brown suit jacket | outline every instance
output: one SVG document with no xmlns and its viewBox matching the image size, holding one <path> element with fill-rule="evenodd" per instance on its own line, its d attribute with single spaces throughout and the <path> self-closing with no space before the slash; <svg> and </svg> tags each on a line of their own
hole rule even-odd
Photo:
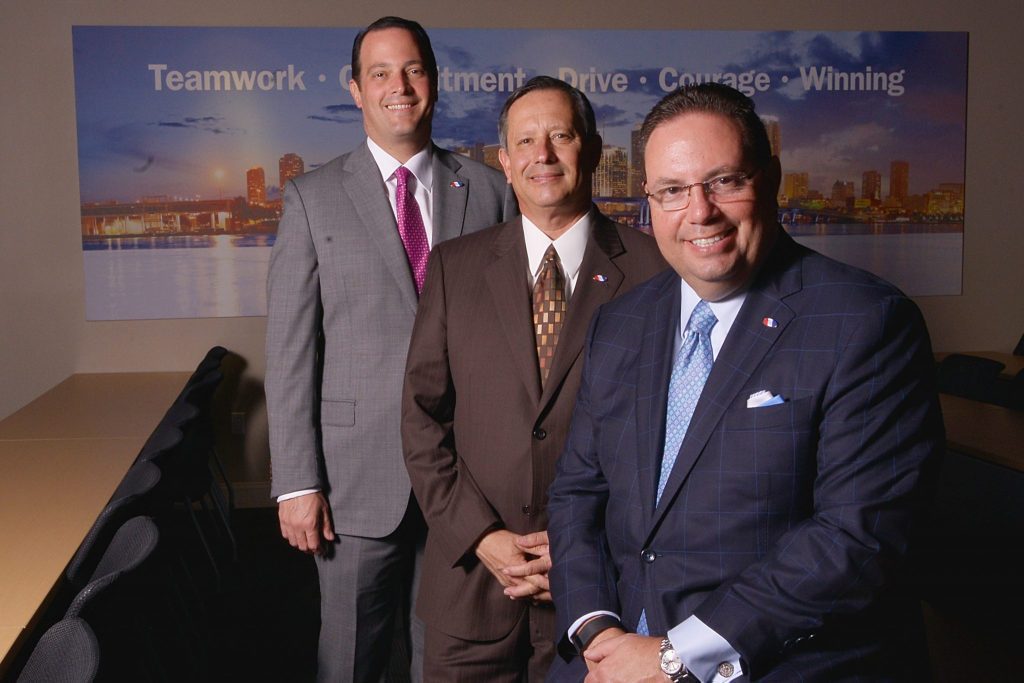
<svg viewBox="0 0 1024 683">
<path fill-rule="evenodd" d="M 529 601 L 511 601 L 472 550 L 485 531 L 502 527 L 519 534 L 545 530 L 547 491 L 565 441 L 580 379 L 582 345 L 595 308 L 667 268 L 652 238 L 597 214 L 546 386 L 542 391 L 537 367 L 527 257 L 520 218 L 437 246 L 432 252 L 411 340 L 402 403 L 403 448 L 412 486 L 429 526 L 417 612 L 428 625 L 452 636 L 469 640 L 494 640 L 508 635 Z"/>
</svg>

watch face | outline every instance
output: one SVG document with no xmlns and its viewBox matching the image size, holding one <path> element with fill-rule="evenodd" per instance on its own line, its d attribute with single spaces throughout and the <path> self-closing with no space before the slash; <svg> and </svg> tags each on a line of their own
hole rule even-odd
<svg viewBox="0 0 1024 683">
<path fill-rule="evenodd" d="M 683 667 L 682 663 L 675 651 L 670 649 L 661 654 L 661 670 L 667 675 L 671 676 L 680 672 Z"/>
</svg>

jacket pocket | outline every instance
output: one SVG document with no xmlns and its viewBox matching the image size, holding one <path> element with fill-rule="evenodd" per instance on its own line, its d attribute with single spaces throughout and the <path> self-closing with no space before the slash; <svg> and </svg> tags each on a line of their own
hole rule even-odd
<svg viewBox="0 0 1024 683">
<path fill-rule="evenodd" d="M 349 427 L 355 425 L 355 400 L 325 400 L 321 400 L 321 423 L 325 425 L 341 427 Z"/>
</svg>

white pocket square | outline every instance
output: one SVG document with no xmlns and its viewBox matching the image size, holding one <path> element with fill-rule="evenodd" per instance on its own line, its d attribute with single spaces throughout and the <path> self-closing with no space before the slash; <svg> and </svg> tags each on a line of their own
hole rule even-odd
<svg viewBox="0 0 1024 683">
<path fill-rule="evenodd" d="M 782 404 L 786 401 L 782 396 L 773 394 L 767 390 L 761 390 L 751 394 L 747 400 L 747 408 L 756 408 Z"/>
</svg>

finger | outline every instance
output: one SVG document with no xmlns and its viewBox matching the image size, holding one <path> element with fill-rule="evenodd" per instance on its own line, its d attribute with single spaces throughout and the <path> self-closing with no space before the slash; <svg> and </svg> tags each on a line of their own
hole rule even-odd
<svg viewBox="0 0 1024 683">
<path fill-rule="evenodd" d="M 526 598 L 530 598 L 537 594 L 540 590 L 536 585 L 524 581 L 512 586 L 506 587 L 504 591 L 505 595 L 513 599 Z"/>
<path fill-rule="evenodd" d="M 333 542 L 335 539 L 335 535 L 330 515 L 330 510 L 328 506 L 323 507 L 321 519 L 321 525 L 323 537 L 328 541 Z"/>
<path fill-rule="evenodd" d="M 523 578 L 523 580 L 531 584 L 541 590 L 550 590 L 550 584 L 546 575 L 540 574 L 533 574 Z"/>
<path fill-rule="evenodd" d="M 533 560 L 525 563 L 504 568 L 503 572 L 507 575 L 518 577 L 524 577 L 528 575 L 543 573 L 550 569 L 550 563 L 542 559 Z"/>
<path fill-rule="evenodd" d="M 305 546 L 304 550 L 311 553 L 318 553 L 320 550 L 320 535 L 317 529 L 307 530 L 303 537 L 303 545 Z"/>
<path fill-rule="evenodd" d="M 553 602 L 552 594 L 548 591 L 541 591 L 533 596 L 533 604 L 538 605 Z"/>
<path fill-rule="evenodd" d="M 515 537 L 515 543 L 521 547 L 535 547 L 539 545 L 548 545 L 548 539 L 546 531 L 542 531 L 518 536 Z"/>
</svg>

